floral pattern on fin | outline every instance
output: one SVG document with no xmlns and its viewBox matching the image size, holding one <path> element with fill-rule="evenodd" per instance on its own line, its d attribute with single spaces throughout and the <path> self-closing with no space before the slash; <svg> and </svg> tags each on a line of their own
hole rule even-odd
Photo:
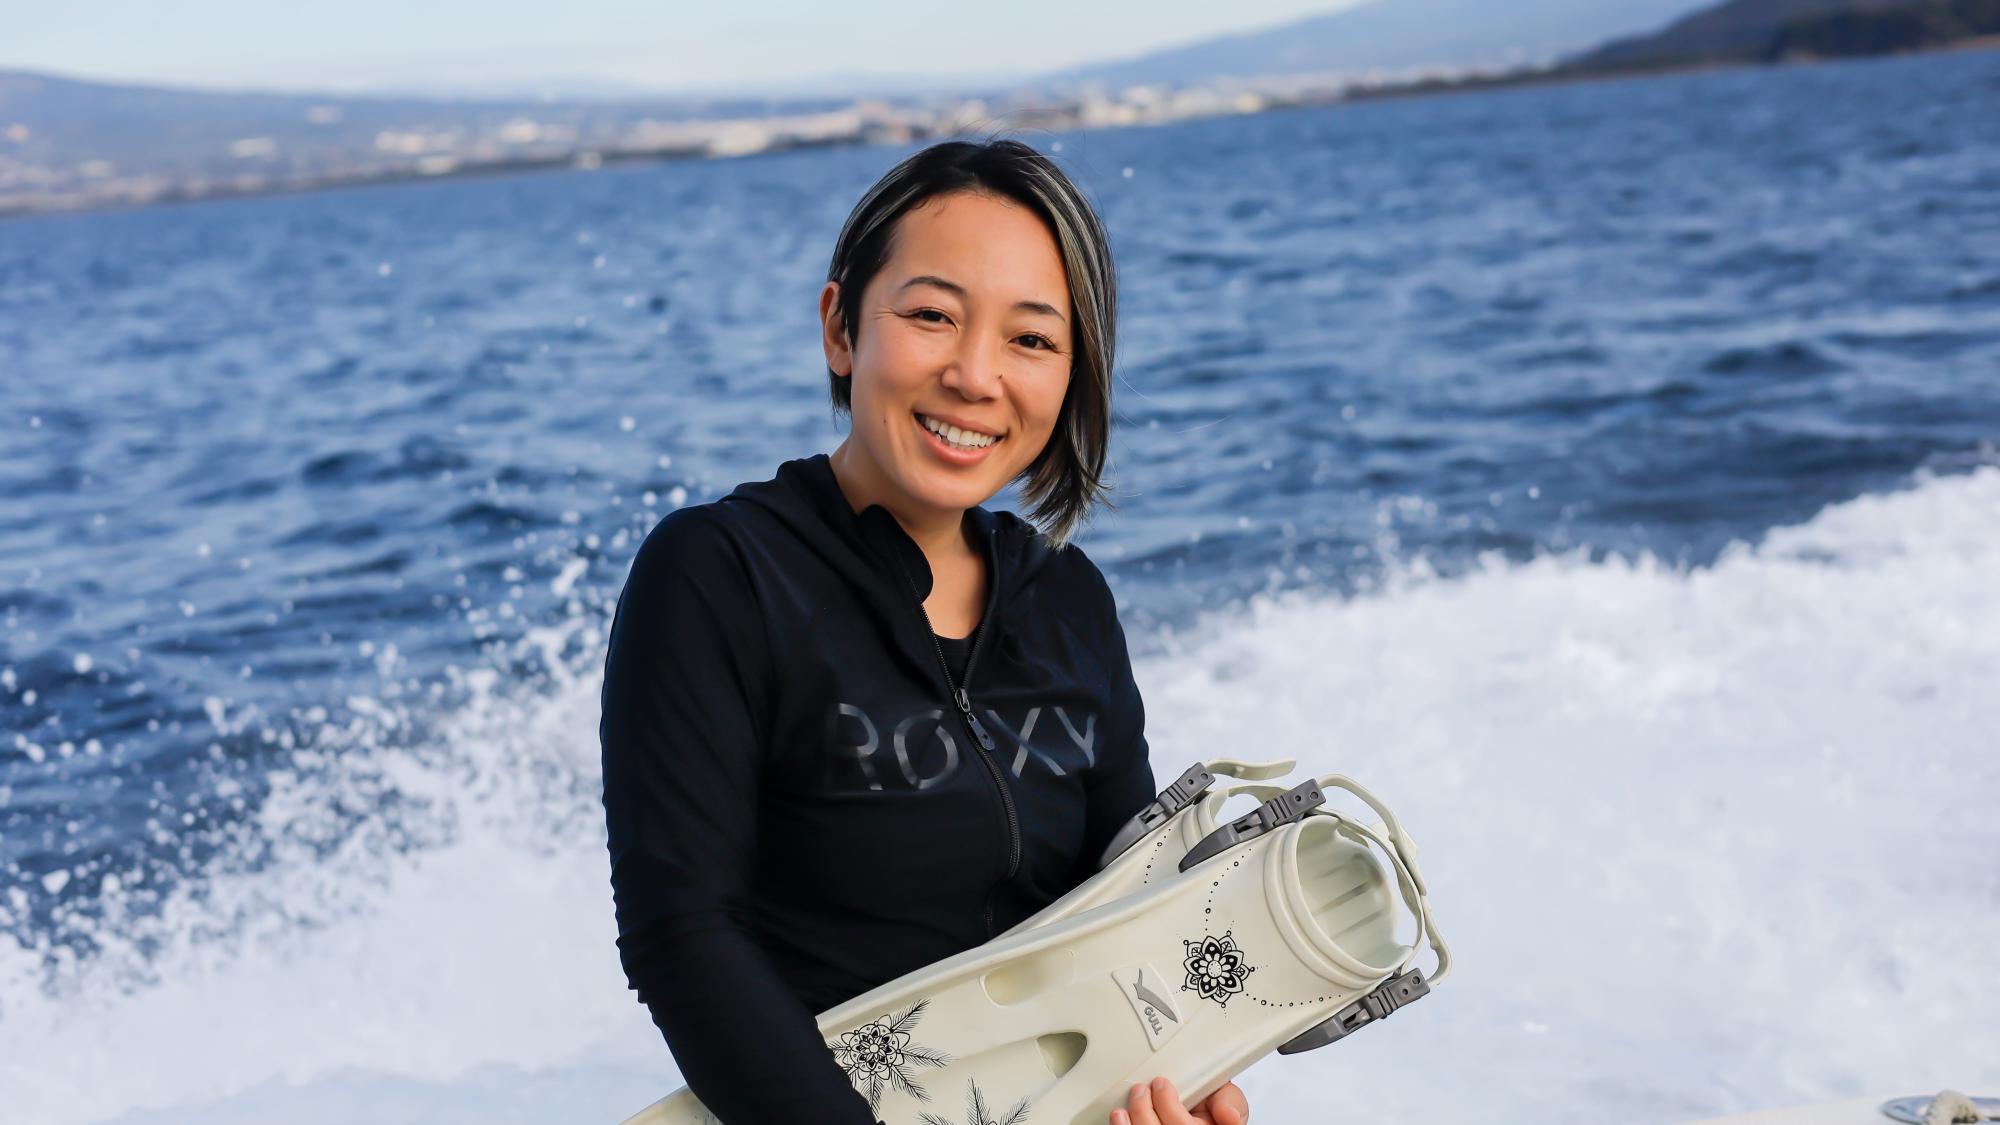
<svg viewBox="0 0 2000 1125">
<path fill-rule="evenodd" d="M 1027 1120 L 1030 1098 L 1024 1097 L 1012 1107 L 1004 1117 L 991 1117 L 982 1094 L 973 1080 L 968 1080 L 968 1104 L 966 1125 L 1019 1125 Z M 949 1120 L 929 1113 L 921 1114 L 922 1125 L 958 1125 Z"/>
<path fill-rule="evenodd" d="M 845 1033 L 825 1044 L 858 1090 L 865 1096 L 872 1110 L 878 1110 L 884 1088 L 895 1088 L 920 1101 L 930 1101 L 929 1093 L 910 1076 L 913 1069 L 947 1066 L 951 1056 L 913 1043 L 909 1030 L 918 1022 L 930 1002 L 924 998 L 899 1015 L 886 1016 Z"/>
<path fill-rule="evenodd" d="M 1219 938 L 1205 935 L 1200 941 L 1183 940 L 1186 953 L 1182 964 L 1186 975 L 1181 989 L 1196 993 L 1225 1007 L 1230 996 L 1243 992 L 1248 975 L 1256 969 L 1246 963 L 1243 952 L 1236 947 L 1231 932 L 1227 931 Z"/>
</svg>

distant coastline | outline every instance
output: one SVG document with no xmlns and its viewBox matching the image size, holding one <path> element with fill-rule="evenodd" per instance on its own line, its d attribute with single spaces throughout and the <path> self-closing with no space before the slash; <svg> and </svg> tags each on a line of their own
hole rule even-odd
<svg viewBox="0 0 2000 1125">
<path fill-rule="evenodd" d="M 1966 38 L 1921 49 L 1825 55 L 1798 54 L 1774 60 L 1681 58 L 1618 66 L 1557 66 L 1459 78 L 1422 80 L 1355 87 L 1337 101 L 1363 101 L 1563 84 L 1643 78 L 1717 71 L 1740 70 L 1845 62 L 1910 55 L 1939 54 L 2000 49 L 2000 34 Z"/>
<path fill-rule="evenodd" d="M 648 150 L 580 151 L 563 155 L 519 157 L 486 161 L 465 161 L 440 170 L 416 164 L 346 174 L 299 178 L 276 182 L 204 184 L 198 187 L 165 186 L 141 199 L 107 197 L 102 199 L 81 198 L 72 204 L 51 206 L 15 205 L 0 198 L 0 220 L 59 214 L 137 210 L 163 205 L 198 203 L 443 180 L 481 178 L 534 172 L 587 171 L 618 164 L 638 164 L 706 160 L 825 147 L 851 147 L 880 142 L 864 137 L 819 140 L 783 139 L 749 153 L 732 154 L 682 148 Z"/>
<path fill-rule="evenodd" d="M 456 178 L 766 154 L 817 148 L 917 142 L 956 134 L 972 123 L 1018 130 L 1061 131 L 1167 123 L 1172 121 L 1388 99 L 1728 69 L 1795 65 L 1889 55 L 2000 48 L 2000 0 L 1935 0 L 1876 10 L 1842 10 L 1746 29 L 1727 26 L 1734 9 L 1755 7 L 1759 0 L 1730 0 L 1658 33 L 1617 41 L 1563 62 L 1541 66 L 1371 82 L 1320 83 L 1275 80 L 1265 89 L 1221 88 L 1163 92 L 1153 87 L 1132 87 L 1114 96 L 1030 99 L 1029 103 L 992 109 L 976 98 L 927 109 L 874 101 L 812 114 L 701 122 L 660 123 L 646 118 L 635 142 L 542 145 L 536 151 L 468 154 L 414 152 L 406 159 L 378 161 L 336 171 L 179 177 L 145 172 L 41 191 L 16 190 L 0 180 L 0 218 L 143 207 Z M 1736 37 L 1717 40 L 1712 33 L 1719 22 Z"/>
<path fill-rule="evenodd" d="M 1430 94 L 1764 66 L 1790 65 L 1946 51 L 1990 49 L 2000 45 L 2000 0 L 1909 0 L 1872 7 L 1831 0 L 1820 10 L 1786 17 L 1772 0 L 1724 0 L 1652 33 L 1615 40 L 1555 65 L 1496 74 L 1383 85 L 1349 92 L 1349 100 Z"/>
</svg>

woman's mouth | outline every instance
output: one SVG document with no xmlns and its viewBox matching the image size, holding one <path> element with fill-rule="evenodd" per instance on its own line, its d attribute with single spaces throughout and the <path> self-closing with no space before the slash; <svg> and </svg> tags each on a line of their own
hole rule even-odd
<svg viewBox="0 0 2000 1125">
<path fill-rule="evenodd" d="M 971 464 L 983 459 L 994 446 L 1005 440 L 1005 434 L 996 435 L 961 428 L 920 413 L 913 413 L 913 417 L 923 432 L 930 447 L 953 464 Z"/>
</svg>

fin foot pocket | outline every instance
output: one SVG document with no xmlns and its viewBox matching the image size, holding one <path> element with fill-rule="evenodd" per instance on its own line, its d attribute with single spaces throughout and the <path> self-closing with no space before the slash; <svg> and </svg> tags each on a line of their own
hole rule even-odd
<svg viewBox="0 0 2000 1125">
<path fill-rule="evenodd" d="M 1006 964 L 985 974 L 982 980 L 985 993 L 994 1004 L 1006 1007 L 1016 1005 L 1052 989 L 1069 985 L 1075 979 L 1075 953 L 1069 948 L 1053 948 L 1021 960 Z"/>
</svg>

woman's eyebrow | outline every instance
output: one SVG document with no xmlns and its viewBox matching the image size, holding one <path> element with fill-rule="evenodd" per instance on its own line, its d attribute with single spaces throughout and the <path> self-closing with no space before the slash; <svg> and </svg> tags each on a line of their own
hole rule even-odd
<svg viewBox="0 0 2000 1125">
<path fill-rule="evenodd" d="M 963 286 L 940 276 L 927 274 L 913 277 L 903 283 L 899 290 L 922 284 L 926 284 L 943 289 L 956 295 L 962 299 L 968 299 L 969 295 Z M 1044 302 L 1025 300 L 1015 302 L 1014 308 L 1051 316 L 1066 323 L 1066 318 L 1053 306 Z"/>
</svg>

